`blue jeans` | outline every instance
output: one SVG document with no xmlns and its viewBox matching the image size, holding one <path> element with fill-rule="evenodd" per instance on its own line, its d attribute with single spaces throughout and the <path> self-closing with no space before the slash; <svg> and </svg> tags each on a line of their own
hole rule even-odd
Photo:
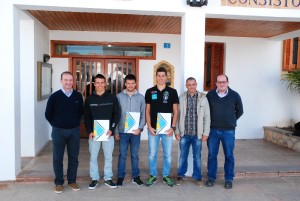
<svg viewBox="0 0 300 201">
<path fill-rule="evenodd" d="M 130 144 L 131 161 L 132 173 L 132 177 L 134 178 L 138 176 L 140 176 L 140 171 L 138 166 L 139 162 L 139 155 L 138 155 L 140 144 L 140 135 L 135 135 L 127 133 L 119 133 L 120 138 L 119 145 L 119 149 L 118 168 L 118 178 L 124 178 L 126 174 L 126 160 L 128 147 Z"/>
<path fill-rule="evenodd" d="M 217 169 L 218 167 L 217 156 L 218 155 L 220 140 L 222 144 L 225 157 L 224 170 L 224 175 L 225 181 L 233 181 L 234 173 L 234 169 L 235 161 L 234 157 L 235 137 L 235 130 L 220 130 L 212 129 L 211 128 L 209 137 L 207 142 L 208 148 L 208 162 L 207 166 L 208 170 L 208 178 L 214 180 L 216 180 Z"/>
<path fill-rule="evenodd" d="M 90 162 L 90 176 L 92 180 L 99 180 L 100 176 L 99 177 L 98 162 L 98 156 L 101 145 L 102 143 L 102 148 L 104 155 L 104 180 L 111 180 L 113 175 L 112 168 L 112 163 L 113 157 L 112 157 L 114 146 L 114 138 L 115 137 L 111 136 L 108 141 L 91 141 L 93 140 L 89 139 Z"/>
<path fill-rule="evenodd" d="M 55 185 L 63 185 L 64 183 L 63 172 L 63 161 L 65 148 L 67 145 L 68 162 L 67 175 L 67 179 L 69 184 L 74 183 L 76 183 L 78 164 L 78 157 L 80 146 L 80 131 L 79 127 L 78 127 L 71 129 L 64 129 L 60 128 L 52 127 L 52 133 L 51 133 L 53 148 L 53 167 L 55 175 L 55 179 L 54 181 Z"/>
<path fill-rule="evenodd" d="M 173 136 L 168 137 L 167 135 L 163 134 L 159 134 L 155 136 L 151 135 L 148 129 L 148 157 L 150 169 L 150 175 L 157 177 L 157 153 L 160 139 L 162 139 L 163 157 L 163 170 L 162 174 L 164 176 L 162 177 L 169 176 L 171 167 L 171 153 L 173 140 Z"/>
<path fill-rule="evenodd" d="M 180 145 L 179 143 L 180 148 L 180 152 L 179 165 L 177 173 L 178 176 L 183 177 L 184 177 L 188 167 L 188 161 L 187 163 L 189 152 L 190 147 L 192 144 L 193 156 L 193 171 L 192 178 L 198 180 L 198 179 L 202 179 L 201 159 L 202 141 L 200 138 L 199 140 L 197 135 L 184 135 L 180 140 Z"/>
</svg>

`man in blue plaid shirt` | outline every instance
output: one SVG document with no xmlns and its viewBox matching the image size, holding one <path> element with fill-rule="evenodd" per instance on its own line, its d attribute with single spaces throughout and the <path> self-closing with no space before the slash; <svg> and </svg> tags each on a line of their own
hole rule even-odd
<svg viewBox="0 0 300 201">
<path fill-rule="evenodd" d="M 188 164 L 187 162 L 189 153 L 190 146 L 192 145 L 193 155 L 193 172 L 192 177 L 195 181 L 198 186 L 202 187 L 201 153 L 202 147 L 202 143 L 207 141 L 210 130 L 210 110 L 209 106 L 208 101 L 205 94 L 197 91 L 197 83 L 194 77 L 189 77 L 186 81 L 186 85 L 187 91 L 182 94 L 179 98 L 179 112 L 177 124 L 176 134 L 176 138 L 180 143 L 180 152 L 179 165 L 177 175 L 177 180 L 176 184 L 180 186 L 183 182 L 183 178 L 187 172 Z"/>
</svg>

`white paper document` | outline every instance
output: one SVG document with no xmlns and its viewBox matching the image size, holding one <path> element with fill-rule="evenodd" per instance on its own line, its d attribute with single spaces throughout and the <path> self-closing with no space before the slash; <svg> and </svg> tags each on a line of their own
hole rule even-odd
<svg viewBox="0 0 300 201">
<path fill-rule="evenodd" d="M 158 113 L 157 116 L 156 133 L 157 134 L 167 134 L 166 131 L 167 130 L 171 128 L 171 113 Z"/>
<path fill-rule="evenodd" d="M 140 113 L 138 112 L 126 112 L 125 121 L 124 132 L 127 133 L 131 133 L 134 131 L 132 130 L 137 130 L 139 125 L 140 115 Z"/>
<path fill-rule="evenodd" d="M 109 120 L 94 120 L 94 136 L 93 141 L 108 141 L 108 136 L 106 135 L 109 129 Z"/>
</svg>

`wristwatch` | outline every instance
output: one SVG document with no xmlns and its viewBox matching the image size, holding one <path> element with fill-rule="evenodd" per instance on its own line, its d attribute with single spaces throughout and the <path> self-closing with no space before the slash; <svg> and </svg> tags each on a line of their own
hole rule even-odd
<svg viewBox="0 0 300 201">
<path fill-rule="evenodd" d="M 174 126 L 171 127 L 175 132 L 176 128 L 175 126 Z"/>
</svg>

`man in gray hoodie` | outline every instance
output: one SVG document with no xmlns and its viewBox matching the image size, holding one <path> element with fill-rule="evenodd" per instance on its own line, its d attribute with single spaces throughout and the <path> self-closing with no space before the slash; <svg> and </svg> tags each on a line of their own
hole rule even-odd
<svg viewBox="0 0 300 201">
<path fill-rule="evenodd" d="M 140 136 L 143 129 L 145 125 L 145 101 L 144 96 L 139 93 L 136 89 L 136 77 L 132 74 L 128 74 L 125 78 L 125 89 L 117 95 L 118 100 L 120 105 L 121 115 L 119 123 L 115 131 L 115 139 L 119 141 L 119 148 L 118 171 L 118 175 L 117 186 L 121 187 L 123 185 L 124 179 L 126 172 L 126 158 L 127 154 L 128 146 L 130 146 L 131 155 L 132 177 L 132 182 L 138 185 L 144 185 L 140 178 L 140 173 L 138 165 L 139 161 L 139 157 L 138 155 L 140 144 Z M 128 126 L 124 124 L 126 124 L 126 117 L 128 114 L 128 112 L 136 112 L 140 114 L 138 125 L 138 129 L 134 130 L 128 134 L 126 131 Z"/>
</svg>

